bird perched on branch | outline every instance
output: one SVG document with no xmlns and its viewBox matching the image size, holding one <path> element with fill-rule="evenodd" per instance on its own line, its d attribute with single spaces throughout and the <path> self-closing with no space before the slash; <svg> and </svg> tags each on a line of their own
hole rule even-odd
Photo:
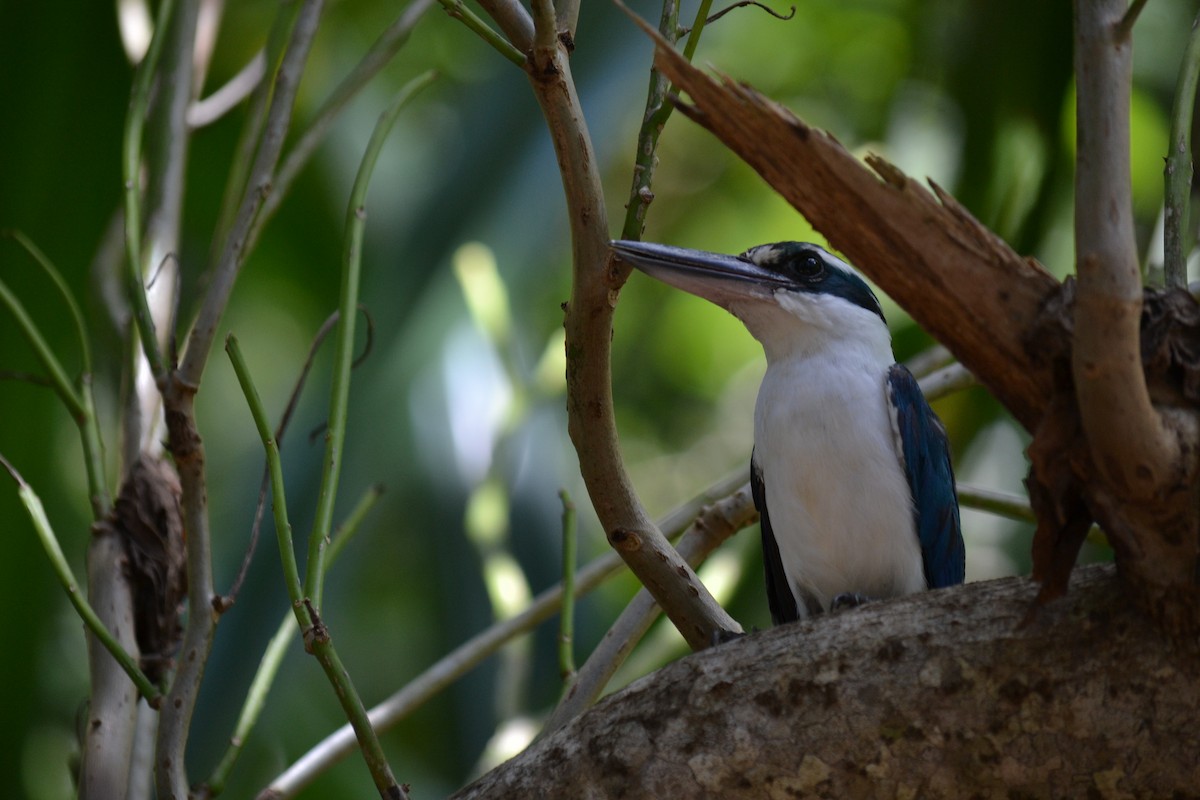
<svg viewBox="0 0 1200 800">
<path fill-rule="evenodd" d="M 760 514 L 768 599 L 775 624 L 800 619 L 845 605 L 961 583 L 964 578 L 964 548 L 946 434 L 911 373 L 895 361 L 882 308 L 869 286 L 849 265 L 816 245 L 794 242 L 766 244 L 732 256 L 648 243 L 617 241 L 610 245 L 620 259 L 653 277 L 719 305 L 741 320 L 766 351 L 767 368 L 756 403 L 751 479 L 755 504 Z"/>
</svg>

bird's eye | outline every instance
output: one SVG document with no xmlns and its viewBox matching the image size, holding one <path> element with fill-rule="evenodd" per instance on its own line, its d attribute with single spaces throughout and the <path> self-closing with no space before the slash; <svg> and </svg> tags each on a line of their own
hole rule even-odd
<svg viewBox="0 0 1200 800">
<path fill-rule="evenodd" d="M 809 253 L 801 256 L 796 263 L 796 271 L 799 277 L 805 280 L 810 281 L 817 280 L 823 277 L 825 272 L 825 263 L 817 254 Z"/>
</svg>

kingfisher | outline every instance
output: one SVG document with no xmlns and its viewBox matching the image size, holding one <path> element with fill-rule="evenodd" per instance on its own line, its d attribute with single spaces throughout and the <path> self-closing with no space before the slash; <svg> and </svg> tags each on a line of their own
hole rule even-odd
<svg viewBox="0 0 1200 800">
<path fill-rule="evenodd" d="M 610 246 L 620 260 L 661 281 L 715 303 L 738 318 L 763 347 L 768 365 L 756 401 L 750 487 L 760 520 L 767 595 L 773 621 L 780 624 L 861 603 L 964 582 L 965 552 L 946 432 L 908 369 L 896 363 L 883 310 L 868 284 L 850 265 L 815 244 L 796 242 L 765 243 L 734 256 L 650 243 L 615 241 Z"/>
</svg>

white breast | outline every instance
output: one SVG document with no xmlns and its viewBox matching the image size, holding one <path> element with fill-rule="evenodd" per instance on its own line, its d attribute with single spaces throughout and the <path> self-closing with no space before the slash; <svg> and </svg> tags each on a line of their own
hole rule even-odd
<svg viewBox="0 0 1200 800">
<path fill-rule="evenodd" d="M 893 435 L 885 384 L 888 365 L 867 353 L 842 353 L 787 358 L 770 363 L 760 390 L 755 415 L 755 457 L 763 473 L 771 525 L 793 594 L 798 587 L 812 594 L 827 610 L 833 597 L 849 591 L 880 599 L 925 589 L 921 552 L 914 526 L 911 496 Z"/>
</svg>

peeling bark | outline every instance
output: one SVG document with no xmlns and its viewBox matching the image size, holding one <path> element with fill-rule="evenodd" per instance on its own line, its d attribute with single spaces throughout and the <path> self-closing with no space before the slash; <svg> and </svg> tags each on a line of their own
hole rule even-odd
<svg viewBox="0 0 1200 800">
<path fill-rule="evenodd" d="M 1059 283 L 1034 260 L 1021 257 L 937 185 L 932 193 L 880 157 L 868 158 L 869 169 L 828 134 L 805 124 L 784 108 L 728 77 L 718 82 L 688 63 L 646 24 L 640 23 L 657 44 L 655 64 L 681 92 L 686 92 L 694 105 L 678 104 L 681 111 L 714 134 L 753 168 L 839 250 L 940 341 L 1031 431 L 1035 428 L 1050 396 L 1050 372 L 1032 363 L 1024 348 L 1023 334 L 1036 319 L 1042 303 Z"/>
</svg>

